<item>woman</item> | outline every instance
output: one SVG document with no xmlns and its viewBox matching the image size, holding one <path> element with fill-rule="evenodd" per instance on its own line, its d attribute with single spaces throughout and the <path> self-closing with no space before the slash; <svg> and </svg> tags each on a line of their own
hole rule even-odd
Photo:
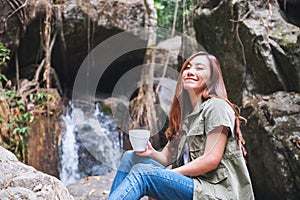
<svg viewBox="0 0 300 200">
<path fill-rule="evenodd" d="M 111 188 L 109 199 L 113 200 L 126 199 L 130 200 L 139 199 L 145 195 L 157 199 L 165 200 L 212 199 L 254 199 L 251 183 L 243 155 L 245 152 L 243 146 L 244 142 L 239 127 L 239 115 L 234 106 L 227 99 L 227 93 L 224 84 L 219 64 L 215 57 L 204 52 L 198 52 L 187 59 L 182 67 L 170 113 L 170 122 L 166 134 L 168 142 L 162 151 L 155 150 L 149 142 L 144 152 L 139 152 L 128 151 L 123 156 L 115 178 Z M 183 165 L 170 169 L 166 167 L 174 163 L 174 158 L 177 163 L 182 157 L 185 147 L 185 141 L 187 145 L 189 154 L 189 162 Z"/>
</svg>

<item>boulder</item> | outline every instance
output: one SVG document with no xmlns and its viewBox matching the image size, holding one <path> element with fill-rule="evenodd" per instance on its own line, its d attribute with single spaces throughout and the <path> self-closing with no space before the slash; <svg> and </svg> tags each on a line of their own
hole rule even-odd
<svg viewBox="0 0 300 200">
<path fill-rule="evenodd" d="M 300 198 L 299 189 L 300 191 L 300 114 L 300 97 L 299 93 L 276 92 L 275 94 L 268 95 L 245 96 L 245 98 L 242 115 L 247 118 L 248 122 L 243 131 L 246 142 L 246 147 L 248 152 L 247 161 L 248 166 L 251 176 L 256 199 L 283 199 L 295 200 Z"/>
<path fill-rule="evenodd" d="M 300 29 L 296 26 L 290 24 L 283 20 L 279 12 L 278 4 L 264 1 L 245 1 L 241 0 L 233 1 L 218 0 L 218 1 L 200 1 L 194 12 L 194 24 L 197 41 L 209 52 L 215 55 L 219 60 L 222 67 L 225 83 L 228 89 L 229 97 L 239 104 L 241 104 L 243 90 L 245 89 L 254 93 L 267 94 L 282 90 L 299 92 L 300 84 L 300 47 Z"/>
<path fill-rule="evenodd" d="M 206 0 L 198 2 L 194 10 L 194 23 L 196 39 L 208 52 L 214 54 L 220 62 L 229 97 L 234 102 L 243 106 L 242 115 L 248 119 L 247 126 L 243 128 L 244 135 L 248 152 L 247 162 L 253 184 L 256 199 L 299 199 L 300 179 L 299 175 L 300 169 L 299 159 L 300 152 L 299 148 L 300 134 L 300 99 L 299 95 L 300 89 L 300 30 L 295 21 L 298 12 L 288 13 L 291 3 L 298 0 L 282 1 L 257 1 L 251 0 L 247 1 L 239 0 L 232 1 L 220 0 Z M 290 4 L 285 11 L 282 6 L 282 2 Z M 281 17 L 288 15 L 287 22 Z"/>
<path fill-rule="evenodd" d="M 28 199 L 32 200 L 53 199 L 60 199 L 69 200 L 74 199 L 69 193 L 64 184 L 56 178 L 38 171 L 32 167 L 26 165 L 18 161 L 14 154 L 0 146 L 0 178 L 0 199 L 6 200 L 11 199 Z"/>
</svg>

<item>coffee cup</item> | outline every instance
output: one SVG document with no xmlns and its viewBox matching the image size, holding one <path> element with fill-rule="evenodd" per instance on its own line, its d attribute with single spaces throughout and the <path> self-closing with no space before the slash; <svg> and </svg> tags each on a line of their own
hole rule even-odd
<svg viewBox="0 0 300 200">
<path fill-rule="evenodd" d="M 129 130 L 129 139 L 131 144 L 134 151 L 140 152 L 145 151 L 145 149 L 149 140 L 150 136 L 150 132 L 149 130 L 141 129 L 131 129 L 133 130 Z"/>
</svg>

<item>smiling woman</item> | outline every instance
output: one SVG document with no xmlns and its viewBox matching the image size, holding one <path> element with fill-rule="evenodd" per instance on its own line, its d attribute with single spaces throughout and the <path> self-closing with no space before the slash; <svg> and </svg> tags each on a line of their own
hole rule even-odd
<svg viewBox="0 0 300 200">
<path fill-rule="evenodd" d="M 245 199 L 250 200 L 254 199 L 250 177 L 243 156 L 245 152 L 243 147 L 244 141 L 239 128 L 239 115 L 233 104 L 228 100 L 225 86 L 223 80 L 219 63 L 215 57 L 205 52 L 198 52 L 187 59 L 181 69 L 170 113 L 170 123 L 168 128 L 165 133 L 168 139 L 168 142 L 162 151 L 157 151 L 149 141 L 144 152 L 140 152 L 128 151 L 124 154 L 112 185 L 109 199 L 125 199 L 136 200 L 146 195 L 158 199 L 170 200 L 183 199 Z M 181 159 L 185 149 L 185 142 L 188 147 L 188 162 L 181 166 Z M 172 164 L 173 169 L 166 168 Z"/>
<path fill-rule="evenodd" d="M 198 52 L 187 59 L 183 65 L 181 69 L 183 80 L 183 86 L 185 90 L 189 92 L 189 95 L 193 95 L 202 94 L 205 99 L 210 98 L 210 94 L 214 94 L 220 97 L 227 98 L 227 94 L 223 79 L 221 70 L 220 65 L 216 58 L 212 55 L 210 55 L 204 52 Z M 189 89 L 194 83 L 194 90 L 189 90 Z M 196 83 L 198 84 L 198 88 L 196 87 Z M 191 98 L 191 100 L 193 99 L 195 98 Z"/>
</svg>

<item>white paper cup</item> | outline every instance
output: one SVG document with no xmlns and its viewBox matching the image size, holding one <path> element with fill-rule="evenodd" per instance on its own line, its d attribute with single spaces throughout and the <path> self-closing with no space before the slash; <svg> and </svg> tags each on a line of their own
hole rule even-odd
<svg viewBox="0 0 300 200">
<path fill-rule="evenodd" d="M 129 130 L 129 139 L 131 144 L 134 151 L 138 151 L 140 152 L 145 151 L 145 149 L 150 137 L 150 132 L 149 130 L 141 129 L 132 129 L 134 130 Z"/>
</svg>

